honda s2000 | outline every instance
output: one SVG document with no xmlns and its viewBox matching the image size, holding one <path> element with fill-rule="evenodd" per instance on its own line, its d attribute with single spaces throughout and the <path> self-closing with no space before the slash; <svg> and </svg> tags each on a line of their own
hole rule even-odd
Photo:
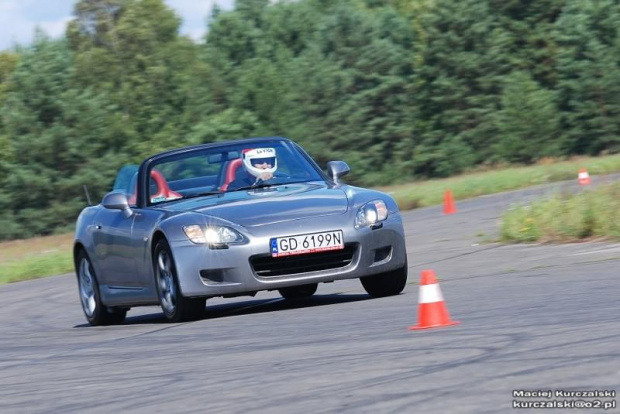
<svg viewBox="0 0 620 414">
<path fill-rule="evenodd" d="M 159 304 L 167 320 L 174 322 L 196 319 L 204 315 L 206 298 L 254 295 L 259 291 L 276 290 L 286 299 L 309 297 L 316 292 L 318 284 L 346 279 L 359 278 L 368 295 L 378 297 L 399 294 L 404 288 L 407 277 L 407 259 L 403 226 L 397 205 L 389 194 L 342 184 L 339 179 L 350 171 L 343 161 L 328 162 L 326 174 L 299 145 L 285 138 L 269 137 L 200 145 L 170 151 L 149 157 L 138 166 L 125 166 L 118 172 L 113 191 L 107 194 L 99 205 L 85 208 L 77 219 L 74 252 L 80 299 L 87 321 L 94 325 L 121 323 L 130 307 Z"/>
</svg>

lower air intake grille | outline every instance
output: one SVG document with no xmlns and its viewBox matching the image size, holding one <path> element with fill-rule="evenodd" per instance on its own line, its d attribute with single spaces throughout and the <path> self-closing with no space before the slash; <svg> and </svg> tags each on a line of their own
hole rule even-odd
<svg viewBox="0 0 620 414">
<path fill-rule="evenodd" d="M 357 245 L 345 245 L 345 249 L 315 253 L 282 257 L 260 256 L 254 256 L 250 258 L 250 263 L 256 275 L 260 277 L 272 277 L 297 274 L 324 270 L 341 268 L 349 265 L 352 261 L 355 253 L 357 249 Z"/>
</svg>

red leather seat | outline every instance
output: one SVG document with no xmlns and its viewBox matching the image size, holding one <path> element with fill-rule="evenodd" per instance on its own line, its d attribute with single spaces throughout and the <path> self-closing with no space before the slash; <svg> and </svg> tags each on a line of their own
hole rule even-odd
<svg viewBox="0 0 620 414">
<path fill-rule="evenodd" d="M 224 183 L 220 187 L 220 191 L 226 191 L 230 183 L 235 180 L 236 173 L 238 169 L 242 164 L 242 158 L 231 160 L 226 167 Z"/>
<path fill-rule="evenodd" d="M 173 199 L 182 198 L 182 195 L 170 189 L 170 188 L 166 180 L 160 171 L 153 169 L 150 174 L 151 178 L 155 181 L 157 188 L 157 192 L 150 196 L 152 200 L 158 198 L 164 198 L 167 200 Z"/>
<path fill-rule="evenodd" d="M 152 169 L 150 175 L 151 179 L 155 182 L 157 189 L 155 194 L 150 195 L 151 200 L 159 198 L 164 198 L 167 200 L 171 200 L 175 199 L 182 198 L 182 195 L 170 189 L 169 185 L 161 172 L 155 169 Z M 131 205 L 136 203 L 136 199 L 137 187 L 127 202 Z"/>
</svg>

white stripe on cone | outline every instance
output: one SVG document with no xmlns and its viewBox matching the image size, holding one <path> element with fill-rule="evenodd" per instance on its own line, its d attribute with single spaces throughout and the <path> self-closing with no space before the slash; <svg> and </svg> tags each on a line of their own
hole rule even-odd
<svg viewBox="0 0 620 414">
<path fill-rule="evenodd" d="M 428 285 L 424 285 L 420 286 L 419 293 L 419 303 L 431 303 L 440 302 L 444 301 L 441 291 L 438 284 L 432 284 Z"/>
<path fill-rule="evenodd" d="M 589 178 L 589 176 L 588 172 L 580 172 L 578 176 L 579 179 L 584 179 Z"/>
</svg>

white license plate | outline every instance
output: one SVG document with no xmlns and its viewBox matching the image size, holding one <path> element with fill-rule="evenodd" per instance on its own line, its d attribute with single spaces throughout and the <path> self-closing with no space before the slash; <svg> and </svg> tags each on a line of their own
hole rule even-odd
<svg viewBox="0 0 620 414">
<path fill-rule="evenodd" d="M 343 233 L 341 229 L 335 231 L 331 231 L 276 238 L 270 239 L 270 247 L 272 257 L 278 257 L 303 254 L 320 252 L 324 251 L 333 250 L 344 249 Z"/>
</svg>

